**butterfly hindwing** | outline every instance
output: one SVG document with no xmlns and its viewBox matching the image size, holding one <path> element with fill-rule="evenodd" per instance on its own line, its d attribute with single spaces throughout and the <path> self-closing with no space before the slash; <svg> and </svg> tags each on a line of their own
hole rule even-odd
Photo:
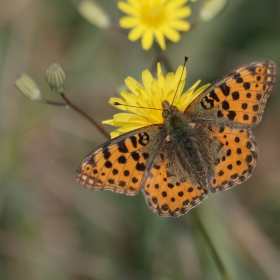
<svg viewBox="0 0 280 280">
<path fill-rule="evenodd" d="M 197 97 L 186 109 L 184 113 L 187 117 L 189 121 L 193 121 L 203 123 L 241 127 L 254 127 L 260 122 L 267 98 L 276 80 L 276 66 L 274 62 L 270 60 L 264 60 L 251 63 L 238 68 L 230 72 L 219 79 Z"/>
<path fill-rule="evenodd" d="M 171 216 L 176 217 L 182 215 L 200 203 L 201 201 L 207 197 L 206 183 L 202 186 L 201 182 L 204 178 L 196 178 L 194 171 L 193 173 L 194 166 L 188 166 L 190 159 L 184 157 L 184 147 L 170 140 L 164 143 L 160 149 L 155 161 L 152 165 L 146 180 L 143 185 L 142 190 L 149 208 L 161 216 Z"/>
<path fill-rule="evenodd" d="M 219 126 L 210 126 L 203 128 L 208 131 L 210 140 L 211 138 L 212 143 L 219 141 L 221 145 L 217 146 L 216 144 L 210 146 L 212 153 L 216 157 L 213 157 L 212 164 L 208 164 L 208 172 L 207 176 L 209 183 L 209 189 L 213 192 L 225 190 L 237 184 L 245 181 L 252 173 L 258 158 L 258 145 L 250 129 L 231 128 Z M 201 146 L 202 149 L 206 147 Z M 214 147 L 220 147 L 218 149 Z"/>
</svg>

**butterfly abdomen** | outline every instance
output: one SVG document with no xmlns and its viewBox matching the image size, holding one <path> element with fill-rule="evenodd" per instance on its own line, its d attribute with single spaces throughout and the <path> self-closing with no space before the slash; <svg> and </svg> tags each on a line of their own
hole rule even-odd
<svg viewBox="0 0 280 280">
<path fill-rule="evenodd" d="M 195 124 L 191 124 L 186 122 L 184 115 L 178 112 L 174 112 L 165 119 L 165 122 L 170 141 L 176 144 L 176 150 L 177 156 L 182 159 L 180 162 L 182 169 L 187 170 L 185 169 L 192 170 L 194 175 L 195 179 L 202 187 L 206 188 L 206 173 L 204 167 L 203 157 L 199 151 L 199 144 L 196 140 L 195 129 Z"/>
</svg>

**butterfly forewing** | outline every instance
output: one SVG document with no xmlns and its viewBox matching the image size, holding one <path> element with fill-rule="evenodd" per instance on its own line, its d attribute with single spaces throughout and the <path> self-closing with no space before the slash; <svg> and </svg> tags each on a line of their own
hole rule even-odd
<svg viewBox="0 0 280 280">
<path fill-rule="evenodd" d="M 96 190 L 111 190 L 116 192 L 134 195 L 138 193 L 142 181 L 144 180 L 157 151 L 161 144 L 161 139 L 165 139 L 162 135 L 164 132 L 163 126 L 157 125 L 153 125 L 130 132 L 109 141 L 92 151 L 82 162 L 75 172 L 75 179 L 85 187 Z"/>
<path fill-rule="evenodd" d="M 276 79 L 276 66 L 274 62 L 270 60 L 263 60 L 245 65 L 230 72 L 215 82 L 195 99 L 187 108 L 184 113 L 188 120 L 202 123 L 206 123 L 220 125 L 225 125 L 239 127 L 254 127 L 260 122 L 265 104 L 267 99 Z"/>
</svg>

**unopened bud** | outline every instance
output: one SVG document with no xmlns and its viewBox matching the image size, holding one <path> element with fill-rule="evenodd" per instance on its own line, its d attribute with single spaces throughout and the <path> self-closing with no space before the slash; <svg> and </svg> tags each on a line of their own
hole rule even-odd
<svg viewBox="0 0 280 280">
<path fill-rule="evenodd" d="M 99 4 L 94 1 L 88 0 L 81 0 L 77 6 L 77 8 L 80 14 L 90 23 L 101 28 L 109 29 L 110 25 L 110 20 L 108 15 L 105 11 Z"/>
<path fill-rule="evenodd" d="M 46 71 L 45 76 L 46 80 L 50 87 L 53 92 L 60 94 L 64 92 L 64 86 L 66 82 L 66 73 L 65 73 L 63 68 L 62 67 L 59 63 L 52 63 L 48 68 Z"/>
<path fill-rule="evenodd" d="M 34 101 L 36 100 L 40 100 L 41 98 L 40 90 L 35 82 L 31 77 L 24 73 L 21 73 L 15 80 L 15 85 L 20 92 L 24 95 L 30 99 Z"/>
<path fill-rule="evenodd" d="M 200 17 L 204 22 L 209 21 L 213 19 L 221 13 L 226 6 L 226 5 L 228 2 L 228 0 L 208 0 L 204 2 L 200 10 L 199 15 L 200 13 Z"/>
</svg>

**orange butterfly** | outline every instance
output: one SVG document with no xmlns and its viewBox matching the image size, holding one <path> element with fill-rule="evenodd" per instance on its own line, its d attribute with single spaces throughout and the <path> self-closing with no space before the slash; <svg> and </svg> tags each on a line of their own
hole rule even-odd
<svg viewBox="0 0 280 280">
<path fill-rule="evenodd" d="M 108 141 L 94 150 L 84 159 L 75 172 L 75 179 L 85 187 L 96 190 L 109 190 L 130 195 L 135 195 L 142 189 L 143 194 L 150 209 L 161 216 L 180 216 L 200 203 L 203 199 L 207 197 L 208 191 L 215 192 L 228 189 L 233 186 L 246 180 L 252 173 L 258 158 L 258 146 L 251 129 L 260 122 L 268 95 L 272 89 L 276 79 L 276 64 L 268 59 L 247 64 L 232 71 L 220 78 L 194 99 L 184 112 L 180 112 L 176 106 L 171 106 L 167 100 L 162 102 L 164 123 L 146 126 L 127 133 Z"/>
</svg>

